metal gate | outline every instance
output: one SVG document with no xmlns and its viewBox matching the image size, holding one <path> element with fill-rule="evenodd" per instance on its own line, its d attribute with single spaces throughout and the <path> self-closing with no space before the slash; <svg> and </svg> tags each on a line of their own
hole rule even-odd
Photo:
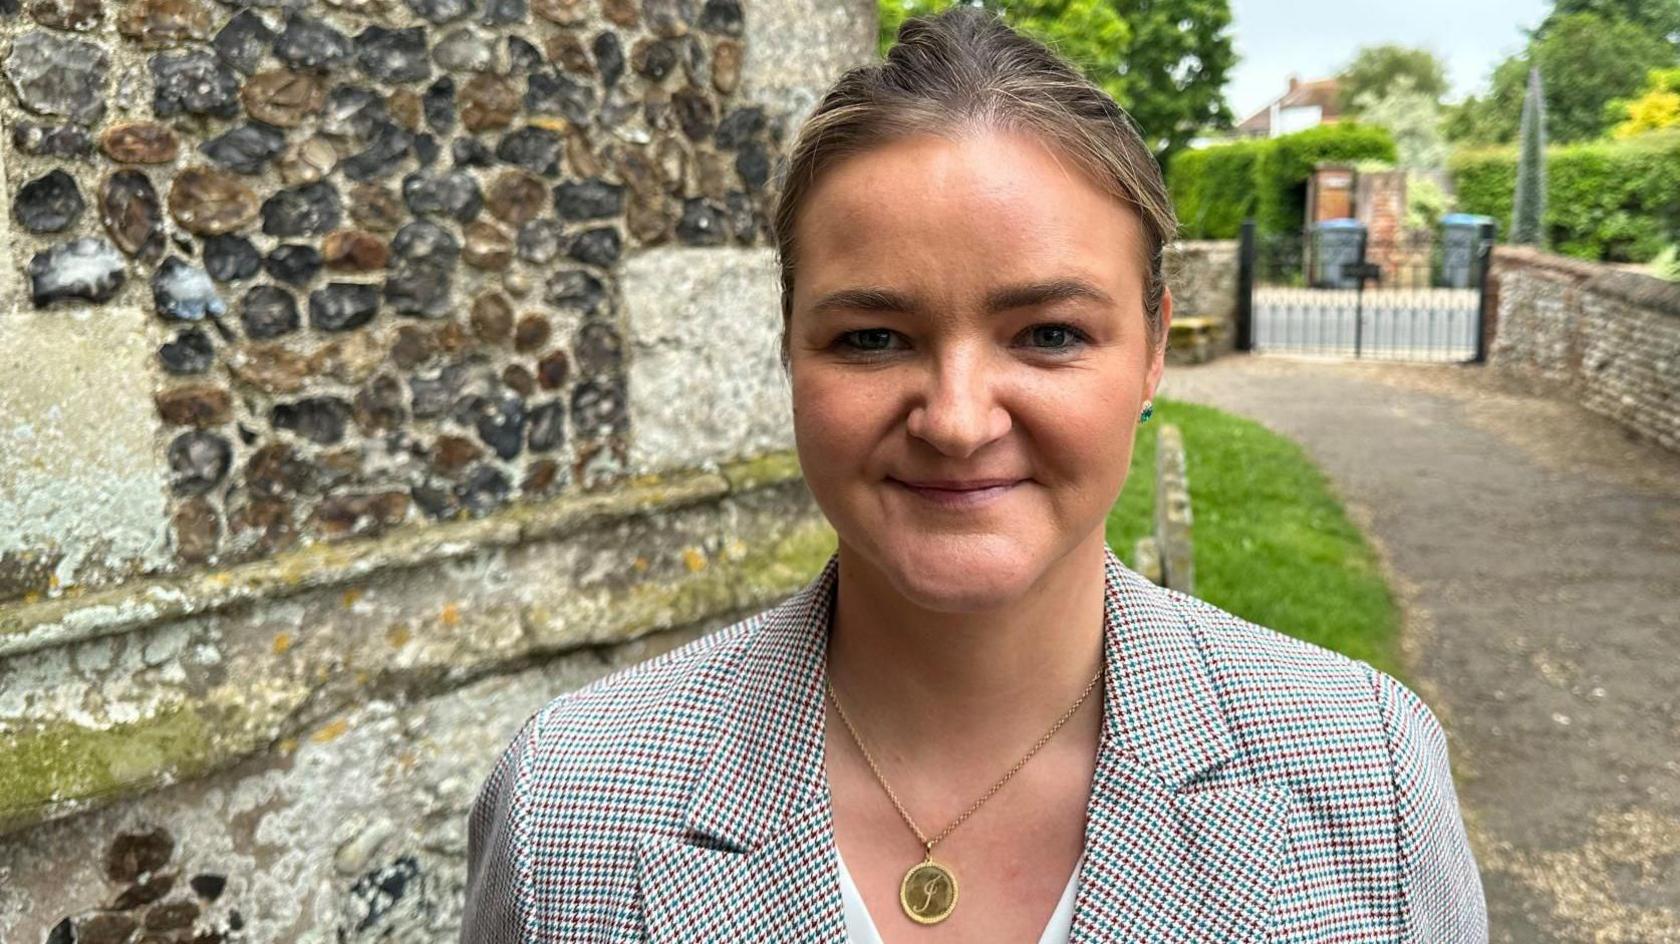
<svg viewBox="0 0 1680 944">
<path fill-rule="evenodd" d="M 1488 229 L 1444 233 L 1443 237 L 1376 243 L 1368 240 L 1362 231 L 1282 237 L 1258 236 L 1251 220 L 1242 229 L 1236 346 L 1241 350 L 1345 358 L 1479 363 L 1485 360 L 1483 317 L 1493 233 Z"/>
</svg>

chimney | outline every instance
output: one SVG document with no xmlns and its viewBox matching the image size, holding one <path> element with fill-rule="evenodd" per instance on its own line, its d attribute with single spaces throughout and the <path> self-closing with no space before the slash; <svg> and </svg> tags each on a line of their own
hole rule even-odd
<svg viewBox="0 0 1680 944">
<path fill-rule="evenodd" d="M 1292 93 L 1298 89 L 1300 82 L 1299 78 L 1297 74 L 1291 73 L 1288 78 L 1288 91 Z"/>
</svg>

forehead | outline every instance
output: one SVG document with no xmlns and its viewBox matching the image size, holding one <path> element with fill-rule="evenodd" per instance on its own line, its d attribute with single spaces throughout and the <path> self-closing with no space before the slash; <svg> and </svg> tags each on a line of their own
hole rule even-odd
<svg viewBox="0 0 1680 944">
<path fill-rule="evenodd" d="M 1067 158 L 1030 135 L 988 130 L 953 138 L 921 136 L 897 140 L 838 161 L 826 170 L 805 200 L 795 232 L 799 250 L 795 306 L 832 290 L 874 282 L 952 301 L 980 298 L 995 284 L 1074 275 L 1096 282 L 1120 299 L 1141 292 L 1142 229 L 1133 210 L 1103 190 Z"/>
</svg>

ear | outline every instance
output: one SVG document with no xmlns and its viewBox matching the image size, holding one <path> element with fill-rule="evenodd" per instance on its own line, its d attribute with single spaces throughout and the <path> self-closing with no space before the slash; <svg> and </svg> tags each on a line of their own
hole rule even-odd
<svg viewBox="0 0 1680 944">
<path fill-rule="evenodd" d="M 1164 358 L 1167 347 L 1173 310 L 1173 298 L 1170 288 L 1164 288 L 1161 303 L 1161 316 L 1160 341 L 1155 350 L 1147 374 L 1144 400 L 1153 400 L 1164 371 Z"/>
</svg>

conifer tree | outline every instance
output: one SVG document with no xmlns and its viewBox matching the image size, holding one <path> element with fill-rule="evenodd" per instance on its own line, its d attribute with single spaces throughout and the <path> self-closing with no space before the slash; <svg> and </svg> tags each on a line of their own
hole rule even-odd
<svg viewBox="0 0 1680 944">
<path fill-rule="evenodd" d="M 1532 67 L 1522 112 L 1520 135 L 1521 148 L 1514 201 L 1511 240 L 1513 244 L 1543 246 L 1546 187 L 1545 148 L 1545 106 L 1539 70 Z"/>
</svg>

